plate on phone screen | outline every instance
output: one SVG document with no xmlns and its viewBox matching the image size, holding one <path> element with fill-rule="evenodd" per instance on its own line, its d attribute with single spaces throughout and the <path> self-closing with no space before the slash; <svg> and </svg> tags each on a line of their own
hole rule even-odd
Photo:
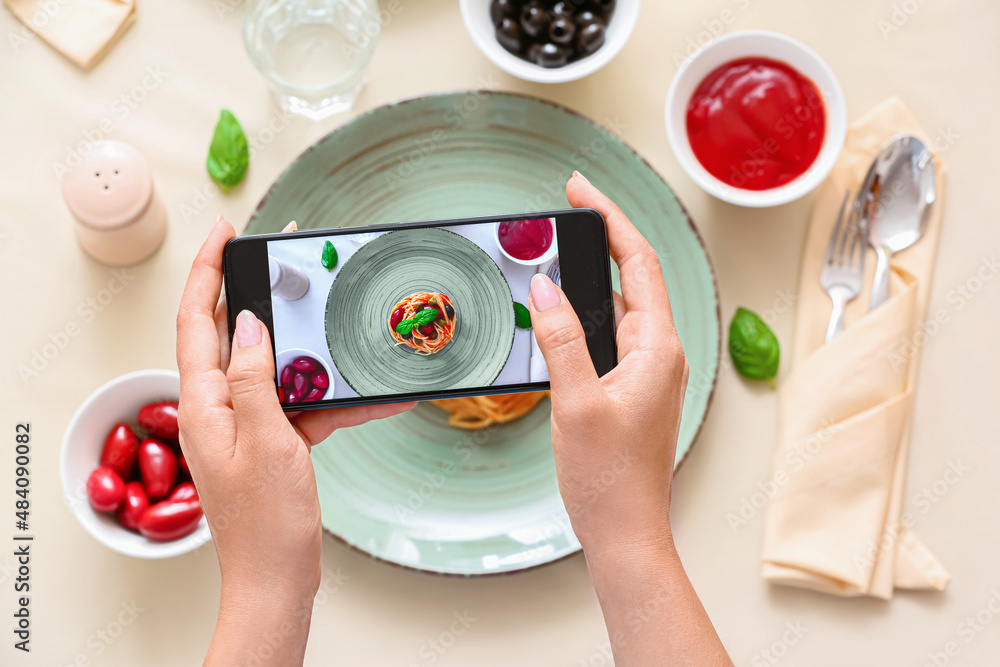
<svg viewBox="0 0 1000 667">
<path fill-rule="evenodd" d="M 700 236 L 667 183 L 632 149 L 609 131 L 579 114 L 540 99 L 508 93 L 470 91 L 420 97 L 372 109 L 317 141 L 291 164 L 264 196 L 246 229 L 249 234 L 278 232 L 292 219 L 303 229 L 513 213 L 568 207 L 563 187 L 576 168 L 621 207 L 658 252 L 690 371 L 675 466 L 686 456 L 707 413 L 718 369 L 721 335 L 716 284 Z M 324 527 L 337 538 L 381 560 L 422 571 L 459 575 L 489 575 L 528 569 L 570 556 L 580 550 L 558 492 L 551 446 L 548 399 L 519 420 L 470 432 L 449 426 L 446 413 L 428 402 L 403 415 L 336 432 L 329 442 L 313 450 Z"/>
<path fill-rule="evenodd" d="M 365 244 L 340 268 L 330 290 L 326 312 L 326 335 L 333 362 L 343 378 L 359 395 L 370 396 L 492 385 L 506 364 L 511 352 L 515 324 L 511 288 L 498 266 L 483 249 L 465 237 L 443 228 L 388 232 Z M 419 356 L 410 348 L 396 343 L 387 326 L 359 327 L 358 322 L 385 322 L 400 299 L 421 290 L 446 293 L 456 306 L 457 320 L 453 339 L 441 351 L 429 356 Z"/>
</svg>

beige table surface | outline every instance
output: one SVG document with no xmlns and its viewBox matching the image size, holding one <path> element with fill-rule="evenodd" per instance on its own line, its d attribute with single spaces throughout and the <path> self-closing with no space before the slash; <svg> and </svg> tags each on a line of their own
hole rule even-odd
<svg viewBox="0 0 1000 667">
<path fill-rule="evenodd" d="M 662 112 L 677 53 L 712 32 L 762 27 L 788 33 L 816 49 L 841 79 L 851 121 L 891 94 L 900 94 L 932 134 L 952 137 L 942 157 L 951 167 L 946 219 L 931 301 L 953 315 L 924 348 L 906 506 L 918 516 L 917 532 L 955 577 L 946 593 L 902 593 L 889 603 L 769 587 L 759 578 L 760 516 L 735 533 L 725 519 L 768 478 L 775 419 L 775 393 L 749 384 L 724 367 L 707 423 L 674 488 L 674 524 L 684 562 L 728 650 L 739 665 L 924 665 L 951 640 L 960 651 L 948 664 L 987 665 L 1000 663 L 1000 619 L 986 607 L 1000 608 L 1000 446 L 999 280 L 994 262 L 1000 250 L 997 204 L 1000 90 L 1000 5 L 992 1 L 856 0 L 817 2 L 763 0 L 645 1 L 639 27 L 617 60 L 586 80 L 555 86 L 535 85 L 506 76 L 480 54 L 466 35 L 455 0 L 403 0 L 403 9 L 385 28 L 357 112 L 406 96 L 483 86 L 531 93 L 568 105 L 617 130 L 672 184 L 704 235 L 719 281 L 725 322 L 738 305 L 778 314 L 774 326 L 781 341 L 790 341 L 800 247 L 812 198 L 770 210 L 744 210 L 712 200 L 682 173 L 666 142 Z M 316 125 L 299 119 L 272 137 L 261 133 L 275 112 L 266 87 L 243 53 L 237 0 L 139 0 L 138 21 L 96 70 L 85 75 L 35 38 L 15 49 L 8 36 L 21 27 L 6 10 L 0 15 L 0 269 L 3 278 L 0 527 L 0 664 L 182 665 L 198 663 L 212 634 L 220 578 L 213 550 L 153 563 L 120 556 L 99 545 L 78 525 L 63 502 L 58 475 L 58 447 L 71 414 L 91 389 L 120 374 L 142 368 L 174 368 L 174 315 L 190 261 L 218 212 L 242 227 L 265 189 L 303 148 L 351 116 L 338 116 Z M 606 633 L 582 556 L 520 575 L 478 580 L 433 577 L 378 564 L 327 538 L 322 561 L 333 591 L 315 613 L 306 662 L 313 665 L 605 665 Z M 172 221 L 169 236 L 157 256 L 128 271 L 134 276 L 93 321 L 84 322 L 77 307 L 106 288 L 112 273 L 78 251 L 54 172 L 70 148 L 102 126 L 114 137 L 133 144 L 149 158 Z M 26 419 L 34 425 L 33 520 L 37 537 L 32 575 L 33 651 L 28 658 L 13 649 L 13 424 Z M 206 196 L 205 151 L 220 107 L 232 108 L 260 146 L 244 183 L 228 196 Z M 36 378 L 24 383 L 15 369 L 71 321 L 82 329 Z M 915 504 L 912 498 L 959 461 L 970 469 L 932 503 Z M 428 646 L 449 627 L 454 614 L 468 611 L 476 622 L 441 655 Z M 142 609 L 124 630 L 116 624 L 124 605 Z M 977 289 L 972 300 L 956 298 L 958 287 Z M 977 625 L 958 626 L 985 608 Z"/>
</svg>

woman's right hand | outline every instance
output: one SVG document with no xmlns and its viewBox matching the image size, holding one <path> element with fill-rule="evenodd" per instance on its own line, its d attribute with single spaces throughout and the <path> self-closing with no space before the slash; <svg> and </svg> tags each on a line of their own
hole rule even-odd
<svg viewBox="0 0 1000 667">
<path fill-rule="evenodd" d="M 585 546 L 613 535 L 632 540 L 668 539 L 670 491 L 675 449 L 689 368 L 671 315 L 669 299 L 657 255 L 620 209 L 576 171 L 566 187 L 570 205 L 597 209 L 606 220 L 611 255 L 620 270 L 622 296 L 614 294 L 619 366 L 599 379 L 588 352 L 581 323 L 563 292 L 542 273 L 532 279 L 530 305 L 535 336 L 549 368 L 552 392 L 552 436 L 560 489 L 575 532 Z"/>
<path fill-rule="evenodd" d="M 588 352 L 582 324 L 563 292 L 542 273 L 532 277 L 530 308 L 536 339 L 548 365 L 552 392 L 552 436 L 559 487 L 574 530 L 580 541 L 606 621 L 615 665 L 732 665 L 684 570 L 674 545 L 669 516 L 675 450 L 689 370 L 672 317 L 668 295 L 656 253 L 617 206 L 575 171 L 566 188 L 571 206 L 595 208 L 606 218 L 610 253 L 620 270 L 622 295 L 613 302 L 617 326 L 618 366 L 602 377 L 598 377 Z"/>
</svg>

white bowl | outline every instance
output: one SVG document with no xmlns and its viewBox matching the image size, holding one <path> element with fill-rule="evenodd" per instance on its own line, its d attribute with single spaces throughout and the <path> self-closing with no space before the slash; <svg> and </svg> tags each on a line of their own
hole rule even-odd
<svg viewBox="0 0 1000 667">
<path fill-rule="evenodd" d="M 613 59 L 622 49 L 632 34 L 638 19 L 641 0 L 618 0 L 614 13 L 608 23 L 605 42 L 595 53 L 559 68 L 545 68 L 520 58 L 504 49 L 495 38 L 495 29 L 490 16 L 490 0 L 460 0 L 460 7 L 466 27 L 473 41 L 484 55 L 497 66 L 508 73 L 519 78 L 540 83 L 560 83 L 576 80 L 597 71 Z"/>
<path fill-rule="evenodd" d="M 174 370 L 143 370 L 120 376 L 99 387 L 82 403 L 70 421 L 64 436 L 60 458 L 60 471 L 63 490 L 67 504 L 83 528 L 102 544 L 122 554 L 142 558 L 166 558 L 191 551 L 212 539 L 206 518 L 202 517 L 199 527 L 191 534 L 171 542 L 156 542 L 121 526 L 112 513 L 97 512 L 89 505 L 86 492 L 86 481 L 91 472 L 97 467 L 105 439 L 114 424 L 121 422 L 136 424 L 139 409 L 146 404 L 160 400 L 176 400 L 179 395 L 179 374 Z"/>
<path fill-rule="evenodd" d="M 813 190 L 828 174 L 840 155 L 846 134 L 846 108 L 841 88 L 832 71 L 816 53 L 801 43 L 782 34 L 765 31 L 750 30 L 735 32 L 711 40 L 690 56 L 680 67 L 669 88 L 665 112 L 667 137 L 675 155 L 686 173 L 706 192 L 727 202 L 748 207 L 766 207 L 790 202 Z M 693 154 L 686 131 L 686 112 L 692 94 L 704 78 L 718 67 L 728 62 L 745 57 L 763 57 L 786 63 L 811 80 L 822 96 L 826 114 L 826 125 L 823 145 L 816 159 L 809 169 L 794 180 L 780 187 L 759 191 L 736 188 L 718 179 L 707 171 Z"/>
<path fill-rule="evenodd" d="M 316 360 L 325 370 L 328 376 L 330 384 L 320 401 L 328 398 L 332 395 L 334 388 L 334 377 L 330 367 L 322 357 L 322 356 L 312 351 L 301 348 L 289 348 L 279 352 L 276 356 L 276 372 L 280 379 L 281 370 L 299 356 L 307 356 Z"/>
<path fill-rule="evenodd" d="M 554 217 L 549 219 L 553 227 L 553 233 L 552 242 L 547 251 L 538 257 L 533 259 L 527 260 L 516 258 L 509 254 L 503 247 L 499 238 L 499 227 L 501 223 L 495 223 L 494 228 L 494 238 L 497 246 L 504 257 L 517 264 L 529 266 L 535 266 L 546 262 L 554 258 L 558 251 L 555 223 Z"/>
</svg>

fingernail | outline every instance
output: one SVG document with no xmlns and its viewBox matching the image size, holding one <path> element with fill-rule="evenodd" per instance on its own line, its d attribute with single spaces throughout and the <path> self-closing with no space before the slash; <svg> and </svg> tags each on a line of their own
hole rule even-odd
<svg viewBox="0 0 1000 667">
<path fill-rule="evenodd" d="M 212 226 L 210 230 L 209 235 L 210 236 L 217 230 L 224 221 L 223 217 L 221 214 L 217 216 L 216 220 Z"/>
<path fill-rule="evenodd" d="M 261 341 L 261 329 L 257 319 L 249 310 L 244 310 L 239 313 L 236 323 L 236 338 L 238 347 L 248 347 L 258 345 Z"/>
<path fill-rule="evenodd" d="M 559 292 L 553 282 L 549 279 L 547 275 L 541 273 L 537 273 L 531 278 L 530 291 L 532 302 L 538 312 L 547 310 L 559 304 L 560 300 Z"/>
<path fill-rule="evenodd" d="M 297 223 L 293 220 L 288 223 L 282 230 L 283 233 L 297 231 Z"/>
<path fill-rule="evenodd" d="M 590 184 L 589 180 L 578 171 L 574 171 L 573 173 L 573 177 L 578 177 L 580 178 L 587 183 Z"/>
</svg>

